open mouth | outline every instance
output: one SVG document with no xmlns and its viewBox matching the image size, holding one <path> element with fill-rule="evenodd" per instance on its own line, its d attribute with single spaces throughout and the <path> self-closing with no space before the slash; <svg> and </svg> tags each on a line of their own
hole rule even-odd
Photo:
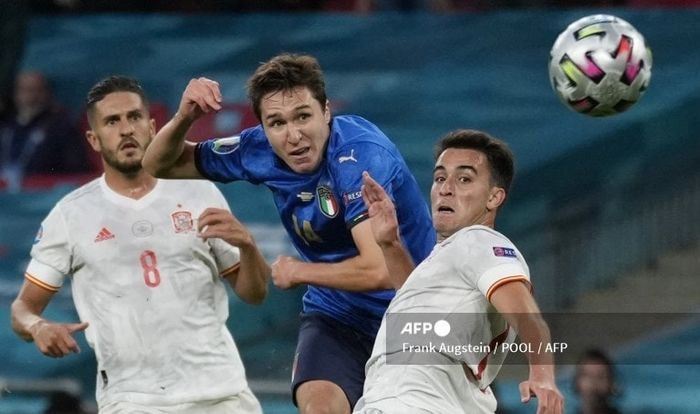
<svg viewBox="0 0 700 414">
<path fill-rule="evenodd" d="M 310 148 L 308 147 L 304 147 L 306 148 L 301 148 L 293 151 L 289 153 L 290 156 L 297 157 L 302 156 L 306 154 L 310 151 Z"/>
<path fill-rule="evenodd" d="M 439 214 L 440 213 L 454 213 L 454 211 L 452 208 L 445 206 L 439 206 L 437 210 Z"/>
<path fill-rule="evenodd" d="M 139 148 L 138 144 L 134 142 L 128 142 L 123 144 L 122 144 L 120 148 L 122 150 L 126 150 L 135 149 Z"/>
</svg>

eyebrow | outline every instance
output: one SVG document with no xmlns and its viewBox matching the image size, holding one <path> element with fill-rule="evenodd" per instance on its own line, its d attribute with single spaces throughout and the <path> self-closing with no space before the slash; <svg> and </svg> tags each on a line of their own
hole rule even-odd
<svg viewBox="0 0 700 414">
<path fill-rule="evenodd" d="M 297 112 L 299 111 L 311 109 L 311 105 L 307 104 L 303 104 L 296 107 L 294 107 L 292 111 Z M 277 111 L 270 114 L 265 117 L 265 121 L 273 118 L 280 117 L 281 115 L 280 111 Z"/>
<path fill-rule="evenodd" d="M 474 174 L 478 174 L 477 170 L 472 166 L 470 165 L 461 165 L 456 167 L 456 170 L 468 170 L 474 173 Z M 438 170 L 443 171 L 447 170 L 444 166 L 440 165 L 439 165 L 434 168 L 433 173 L 437 172 Z"/>
<path fill-rule="evenodd" d="M 119 120 L 120 116 L 120 114 L 111 114 L 104 117 L 103 118 L 103 122 L 108 122 L 114 120 Z M 127 112 L 127 117 L 133 116 L 134 115 L 141 114 L 144 112 L 140 109 L 134 109 Z"/>
</svg>

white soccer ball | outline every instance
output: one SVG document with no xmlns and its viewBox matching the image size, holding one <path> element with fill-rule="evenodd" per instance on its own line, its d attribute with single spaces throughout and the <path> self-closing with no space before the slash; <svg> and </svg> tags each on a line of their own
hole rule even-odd
<svg viewBox="0 0 700 414">
<path fill-rule="evenodd" d="M 557 38 L 550 52 L 549 74 L 553 89 L 564 104 L 574 111 L 596 117 L 612 115 L 625 111 L 640 99 L 650 83 L 652 62 L 651 51 L 647 48 L 644 37 L 628 22 L 618 17 L 610 15 L 593 15 L 579 19 L 568 26 Z"/>
</svg>

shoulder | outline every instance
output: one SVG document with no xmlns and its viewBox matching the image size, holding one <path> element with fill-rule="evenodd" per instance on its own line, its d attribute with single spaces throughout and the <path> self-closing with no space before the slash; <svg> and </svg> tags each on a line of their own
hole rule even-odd
<svg viewBox="0 0 700 414">
<path fill-rule="evenodd" d="M 101 195 L 101 185 L 102 177 L 98 177 L 91 181 L 66 194 L 62 199 L 58 201 L 57 206 L 67 206 L 79 203 L 87 202 L 91 202 L 92 197 Z"/>
<path fill-rule="evenodd" d="M 489 227 L 481 225 L 473 225 L 461 229 L 446 240 L 474 243 L 485 243 L 483 244 L 499 242 L 512 247 L 512 243 L 509 239 L 499 232 Z"/>
<path fill-rule="evenodd" d="M 262 142 L 267 144 L 267 140 L 261 125 L 259 125 L 254 127 L 248 128 L 242 131 L 237 135 L 227 137 L 215 138 L 200 142 L 197 146 L 202 147 L 207 147 L 213 152 L 220 155 L 225 155 L 233 152 L 243 147 L 250 147 Z"/>
<path fill-rule="evenodd" d="M 167 193 L 176 193 L 178 192 L 187 194 L 188 198 L 195 198 L 202 197 L 214 194 L 220 194 L 220 191 L 214 183 L 205 179 L 194 179 L 174 180 L 160 179 L 160 185 L 163 185 Z"/>
<path fill-rule="evenodd" d="M 331 144 L 329 147 L 329 154 L 333 157 L 340 156 L 354 148 L 357 150 L 365 149 L 387 153 L 394 155 L 397 151 L 395 145 L 391 141 L 377 126 L 363 118 L 355 115 L 342 115 L 334 117 L 332 126 L 331 137 Z"/>
</svg>

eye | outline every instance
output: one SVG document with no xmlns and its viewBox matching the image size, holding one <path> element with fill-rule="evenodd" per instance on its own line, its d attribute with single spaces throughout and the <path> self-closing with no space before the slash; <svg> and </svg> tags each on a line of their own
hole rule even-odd
<svg viewBox="0 0 700 414">
<path fill-rule="evenodd" d="M 269 126 L 273 128 L 275 128 L 279 127 L 283 125 L 283 122 L 280 120 L 273 120 L 273 121 L 269 123 Z"/>
<path fill-rule="evenodd" d="M 434 182 L 439 183 L 441 183 L 445 181 L 445 177 L 441 176 L 435 176 L 434 178 Z"/>
<path fill-rule="evenodd" d="M 461 176 L 463 177 L 459 177 L 459 182 L 464 183 L 468 183 L 472 181 L 471 178 L 472 177 L 465 176 Z"/>
<path fill-rule="evenodd" d="M 131 119 L 136 120 L 142 119 L 142 117 L 143 117 L 141 113 L 135 113 L 130 116 Z"/>
</svg>

